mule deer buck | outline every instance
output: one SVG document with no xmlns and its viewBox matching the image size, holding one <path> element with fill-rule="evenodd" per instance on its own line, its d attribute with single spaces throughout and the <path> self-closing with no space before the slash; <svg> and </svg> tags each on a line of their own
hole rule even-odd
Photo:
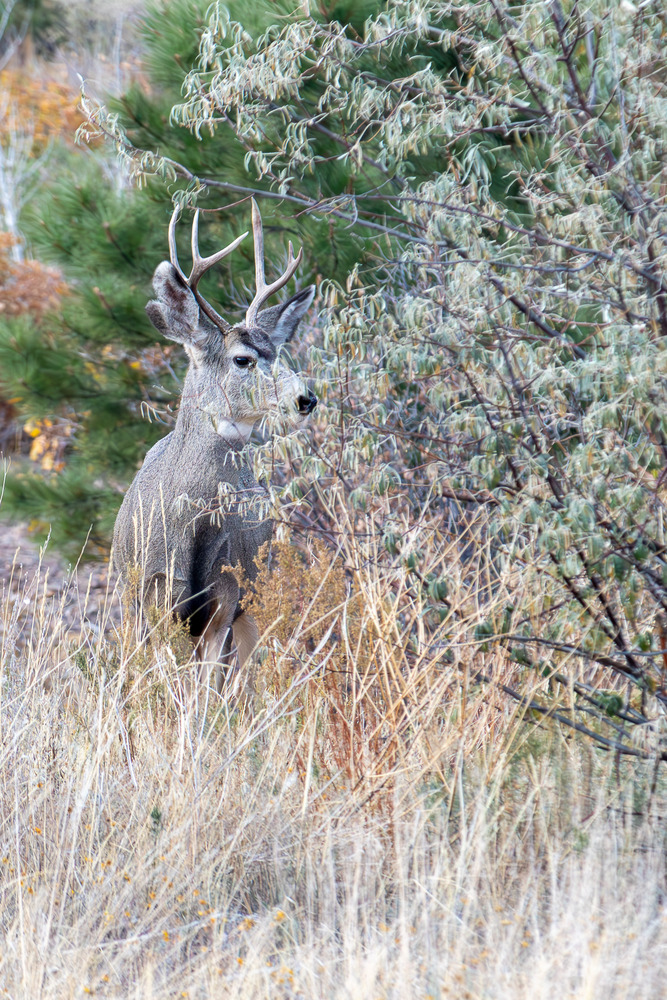
<svg viewBox="0 0 667 1000">
<path fill-rule="evenodd" d="M 126 582 L 133 566 L 141 571 L 139 602 L 145 609 L 148 602 L 186 621 L 199 656 L 216 663 L 216 687 L 221 690 L 223 667 L 231 662 L 233 641 L 242 667 L 257 642 L 257 627 L 241 605 L 241 590 L 233 569 L 239 565 L 250 582 L 257 576 L 256 555 L 272 533 L 272 523 L 252 509 L 252 500 L 265 495 L 243 459 L 242 452 L 255 423 L 266 416 L 283 418 L 298 427 L 314 409 L 318 401 L 303 379 L 280 362 L 280 347 L 291 339 L 314 297 L 314 286 L 310 286 L 281 304 L 261 309 L 268 299 L 291 280 L 302 258 L 302 249 L 295 259 L 290 242 L 287 269 L 270 285 L 265 280 L 262 221 L 254 198 L 251 205 L 257 291 L 246 313 L 245 323 L 232 326 L 197 291 L 201 277 L 239 245 L 247 232 L 210 257 L 201 258 L 198 247 L 198 209 L 192 225 L 192 271 L 187 278 L 178 262 L 175 233 L 180 210 L 175 208 L 169 227 L 170 262 L 159 263 L 152 280 L 156 298 L 145 307 L 151 322 L 164 337 L 183 344 L 190 362 L 183 388 L 175 428 L 149 451 L 125 497 L 115 522 L 113 562 Z M 220 507 L 221 494 L 231 496 L 225 510 Z M 217 508 L 216 516 L 200 513 Z M 198 515 L 188 499 L 200 508 Z"/>
</svg>

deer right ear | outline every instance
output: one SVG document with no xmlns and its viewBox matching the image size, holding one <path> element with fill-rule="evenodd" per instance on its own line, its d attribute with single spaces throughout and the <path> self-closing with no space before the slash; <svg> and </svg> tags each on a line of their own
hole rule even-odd
<svg viewBox="0 0 667 1000">
<path fill-rule="evenodd" d="M 209 323 L 202 322 L 199 305 L 191 291 L 183 282 L 176 270 L 169 262 L 163 261 L 156 269 L 153 279 L 153 287 L 157 297 L 146 305 L 146 312 L 151 322 L 163 337 L 183 344 L 187 348 L 202 349 L 210 335 Z"/>
</svg>

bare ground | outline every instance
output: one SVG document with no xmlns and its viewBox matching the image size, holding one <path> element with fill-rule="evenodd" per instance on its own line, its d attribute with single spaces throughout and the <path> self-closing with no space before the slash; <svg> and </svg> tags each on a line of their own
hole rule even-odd
<svg viewBox="0 0 667 1000">
<path fill-rule="evenodd" d="M 41 548 L 31 536 L 25 524 L 0 523 L 0 601 L 4 607 L 10 606 L 14 613 L 12 617 L 21 622 L 20 635 L 23 640 L 31 633 L 34 617 L 43 614 L 45 604 L 58 608 L 58 620 L 64 630 L 74 629 L 84 621 L 94 626 L 99 613 L 103 607 L 108 615 L 111 606 L 117 603 L 108 601 L 109 581 L 109 566 L 105 563 L 82 563 L 75 567 L 70 566 L 54 550 Z M 112 619 L 118 619 L 119 615 L 112 610 Z"/>
</svg>

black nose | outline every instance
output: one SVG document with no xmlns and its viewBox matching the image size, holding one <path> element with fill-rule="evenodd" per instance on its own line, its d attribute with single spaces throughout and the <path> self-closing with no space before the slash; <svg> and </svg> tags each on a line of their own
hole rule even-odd
<svg viewBox="0 0 667 1000">
<path fill-rule="evenodd" d="M 301 395 L 298 399 L 298 410 L 300 414 L 309 414 L 313 411 L 317 404 L 317 398 L 312 391 L 308 390 L 308 396 Z"/>
</svg>

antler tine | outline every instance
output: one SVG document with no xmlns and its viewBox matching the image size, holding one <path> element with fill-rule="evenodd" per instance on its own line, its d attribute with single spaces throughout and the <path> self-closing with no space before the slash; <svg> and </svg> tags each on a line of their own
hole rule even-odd
<svg viewBox="0 0 667 1000">
<path fill-rule="evenodd" d="M 211 268 L 235 249 L 248 235 L 247 231 L 233 241 L 229 245 L 208 257 L 204 258 L 200 256 L 198 244 L 199 216 L 201 211 L 197 209 L 193 219 L 191 243 L 193 266 L 187 282 L 194 294 L 200 279 Z"/>
<path fill-rule="evenodd" d="M 256 201 L 252 197 L 252 221 L 257 291 L 246 313 L 246 326 L 251 327 L 255 323 L 259 309 L 272 295 L 286 284 L 295 273 L 302 259 L 304 248 L 300 248 L 298 255 L 294 258 L 292 245 L 289 241 L 288 264 L 286 270 L 278 279 L 268 286 L 265 279 L 263 229 L 260 212 Z"/>
<path fill-rule="evenodd" d="M 265 287 L 264 243 L 263 236 L 263 227 L 260 210 L 254 196 L 251 201 L 252 226 L 253 234 L 256 282 L 257 291 Z"/>
<path fill-rule="evenodd" d="M 168 230 L 168 239 L 170 255 L 170 262 L 184 282 L 188 285 L 188 279 L 180 266 L 178 259 L 175 234 L 176 225 L 181 213 L 180 205 L 176 204 L 171 217 Z"/>
<path fill-rule="evenodd" d="M 199 209 L 196 210 L 193 220 L 191 242 L 193 266 L 189 278 L 185 275 L 178 261 L 175 232 L 177 223 L 181 211 L 180 206 L 176 205 L 169 224 L 169 246 L 171 263 L 185 284 L 189 287 L 201 309 L 216 326 L 224 333 L 228 332 L 231 328 L 230 324 L 203 298 L 196 288 L 201 278 L 208 270 L 234 250 L 249 233 L 244 233 L 223 249 L 208 257 L 202 258 L 199 252 L 198 241 L 199 219 Z"/>
</svg>

